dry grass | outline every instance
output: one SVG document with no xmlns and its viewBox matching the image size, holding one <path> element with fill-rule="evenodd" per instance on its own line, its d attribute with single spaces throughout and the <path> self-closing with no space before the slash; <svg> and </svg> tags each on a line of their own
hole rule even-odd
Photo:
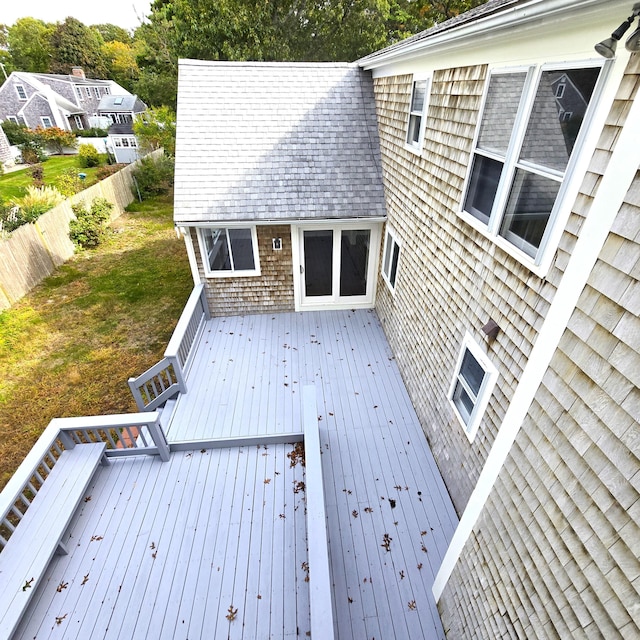
<svg viewBox="0 0 640 640">
<path fill-rule="evenodd" d="M 0 314 L 0 367 L 3 373 L 0 383 L 0 488 L 4 485 L 52 418 L 58 417 L 115 413 L 134 411 L 135 405 L 127 385 L 127 379 L 142 372 L 160 359 L 192 286 L 192 282 L 183 241 L 176 238 L 172 222 L 172 208 L 169 200 L 155 200 L 136 207 L 139 211 L 126 213 L 114 223 L 115 232 L 106 243 L 97 249 L 79 254 L 12 308 Z"/>
</svg>

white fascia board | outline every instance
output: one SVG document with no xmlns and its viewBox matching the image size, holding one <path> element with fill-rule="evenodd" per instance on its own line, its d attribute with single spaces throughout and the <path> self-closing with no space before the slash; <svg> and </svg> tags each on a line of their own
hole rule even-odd
<svg viewBox="0 0 640 640">
<path fill-rule="evenodd" d="M 364 217 L 338 218 L 306 219 L 302 218 L 288 219 L 257 219 L 235 220 L 187 220 L 179 219 L 174 214 L 174 223 L 178 226 L 182 227 L 205 228 L 209 227 L 242 228 L 249 226 L 262 226 L 285 225 L 298 226 L 302 225 L 307 226 L 317 226 L 348 224 L 377 223 L 386 221 L 386 216 Z"/>
<path fill-rule="evenodd" d="M 596 195 L 582 228 L 577 242 L 520 380 L 474 490 L 463 513 L 435 579 L 432 589 L 436 602 L 438 602 L 473 530 L 501 471 L 569 321 L 627 193 L 633 182 L 640 160 L 640 97 L 635 98 Z"/>
<path fill-rule="evenodd" d="M 440 53 L 448 49 L 455 49 L 462 46 L 477 44 L 479 38 L 486 42 L 487 47 L 495 46 L 500 36 L 498 32 L 508 32 L 531 25 L 539 25 L 543 19 L 548 22 L 566 19 L 576 23 L 594 19 L 589 13 L 604 14 L 614 21 L 618 21 L 614 27 L 631 13 L 631 4 L 622 0 L 604 3 L 600 0 L 533 0 L 526 4 L 512 7 L 426 38 L 397 48 L 387 53 L 382 53 L 371 60 L 363 60 L 359 65 L 366 70 L 374 70 L 387 65 L 400 63 L 435 52 Z M 610 33 L 603 24 L 602 39 L 608 37 Z M 615 5 L 620 6 L 622 18 L 618 18 Z M 596 42 L 588 43 L 592 49 Z"/>
</svg>

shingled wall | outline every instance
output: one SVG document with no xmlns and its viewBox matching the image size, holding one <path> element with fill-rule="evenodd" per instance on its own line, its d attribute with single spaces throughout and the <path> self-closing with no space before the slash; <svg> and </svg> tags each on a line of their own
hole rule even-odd
<svg viewBox="0 0 640 640">
<path fill-rule="evenodd" d="M 640 175 L 638 171 L 574 311 L 506 463 L 443 594 L 439 607 L 449 638 L 640 638 Z M 573 212 L 571 226 L 577 230 L 589 208 L 640 83 L 640 56 L 634 55 L 629 64 Z"/>
<path fill-rule="evenodd" d="M 258 246 L 261 275 L 254 277 L 224 278 L 205 277 L 195 228 L 190 231 L 201 279 L 206 285 L 206 296 L 212 316 L 238 315 L 254 313 L 286 312 L 294 310 L 291 238 L 291 230 L 289 225 L 257 225 Z M 274 250 L 272 244 L 272 238 L 282 238 L 282 249 L 278 251 Z"/>
<path fill-rule="evenodd" d="M 429 442 L 458 512 L 462 512 L 481 470 L 555 292 L 580 223 L 572 219 L 566 230 L 550 273 L 543 280 L 458 217 L 460 203 L 487 73 L 485 65 L 436 71 L 433 77 L 423 152 L 418 156 L 404 146 L 412 82 L 412 75 L 385 77 L 374 80 L 388 212 L 388 224 L 402 243 L 399 271 L 394 296 L 381 279 L 378 285 L 377 309 Z M 447 395 L 464 332 L 468 330 L 485 349 L 500 375 L 474 442 L 470 443 L 449 406 Z M 491 319 L 497 322 L 501 330 L 496 340 L 490 343 L 480 329 Z"/>
</svg>

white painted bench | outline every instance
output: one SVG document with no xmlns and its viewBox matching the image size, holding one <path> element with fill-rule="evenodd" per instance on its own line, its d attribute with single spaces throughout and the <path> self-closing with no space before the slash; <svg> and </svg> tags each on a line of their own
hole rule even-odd
<svg viewBox="0 0 640 640">
<path fill-rule="evenodd" d="M 11 638 L 54 554 L 67 554 L 62 539 L 75 512 L 100 462 L 105 460 L 105 443 L 77 444 L 71 449 L 63 451 L 0 554 L 0 640 Z"/>
</svg>

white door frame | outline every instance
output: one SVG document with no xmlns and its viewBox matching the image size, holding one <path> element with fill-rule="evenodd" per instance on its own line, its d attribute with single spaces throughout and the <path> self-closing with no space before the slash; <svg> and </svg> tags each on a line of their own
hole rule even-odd
<svg viewBox="0 0 640 640">
<path fill-rule="evenodd" d="M 379 263 L 382 220 L 337 221 L 326 220 L 319 222 L 307 222 L 291 223 L 293 271 L 295 311 L 311 310 L 374 308 L 375 301 Z M 334 230 L 333 271 L 333 288 L 334 294 L 330 296 L 323 296 L 315 300 L 309 298 L 305 299 L 303 265 L 304 258 L 303 241 L 303 232 L 310 230 Z M 365 296 L 339 297 L 340 259 L 340 243 L 335 240 L 340 238 L 341 230 L 355 230 L 364 229 L 371 231 L 367 275 L 367 292 Z"/>
</svg>

